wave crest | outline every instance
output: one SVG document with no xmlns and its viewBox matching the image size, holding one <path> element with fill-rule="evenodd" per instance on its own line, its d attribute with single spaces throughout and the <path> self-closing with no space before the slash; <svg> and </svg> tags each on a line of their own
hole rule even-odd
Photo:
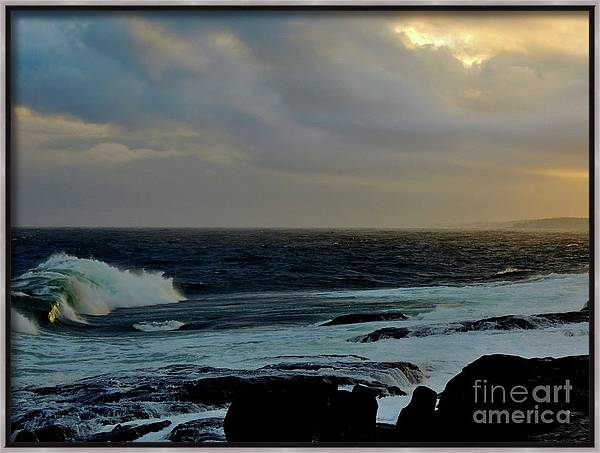
<svg viewBox="0 0 600 453">
<path fill-rule="evenodd" d="M 172 303 L 185 300 L 184 296 L 175 289 L 172 278 L 165 278 L 163 272 L 121 270 L 100 260 L 80 258 L 62 253 L 53 255 L 35 268 L 21 275 L 12 282 L 13 294 L 24 293 L 47 302 L 47 317 L 50 322 L 63 319 L 79 323 L 85 323 L 84 315 L 106 315 L 116 308 L 145 306 Z M 32 301 L 30 305 L 34 304 L 39 301 Z M 33 309 L 38 307 L 27 307 Z"/>
<path fill-rule="evenodd" d="M 531 269 L 526 269 L 515 267 L 514 268 L 509 266 L 502 270 L 495 273 L 494 275 L 498 276 L 507 275 L 520 275 L 527 274 L 533 272 Z"/>
<path fill-rule="evenodd" d="M 133 327 L 137 330 L 144 332 L 148 332 L 169 331 L 177 330 L 186 324 L 182 322 L 175 320 L 169 320 L 167 321 L 160 321 L 142 322 L 133 324 Z"/>
</svg>

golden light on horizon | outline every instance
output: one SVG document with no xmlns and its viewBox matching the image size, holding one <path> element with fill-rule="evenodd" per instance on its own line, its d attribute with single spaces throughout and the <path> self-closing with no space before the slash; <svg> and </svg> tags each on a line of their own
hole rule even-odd
<svg viewBox="0 0 600 453">
<path fill-rule="evenodd" d="M 586 170 L 564 169 L 556 168 L 558 169 L 546 169 L 535 171 L 534 174 L 541 176 L 551 177 L 555 178 L 566 179 L 589 179 L 589 172 Z"/>
<path fill-rule="evenodd" d="M 529 54 L 541 51 L 556 52 L 574 55 L 588 55 L 587 16 L 580 14 L 542 15 L 526 14 L 517 18 L 498 15 L 492 16 L 483 14 L 462 17 L 449 14 L 408 16 L 396 21 L 392 28 L 394 32 L 400 34 L 404 45 L 413 50 L 429 46 L 434 49 L 446 49 L 467 68 L 481 63 L 502 53 Z"/>
</svg>

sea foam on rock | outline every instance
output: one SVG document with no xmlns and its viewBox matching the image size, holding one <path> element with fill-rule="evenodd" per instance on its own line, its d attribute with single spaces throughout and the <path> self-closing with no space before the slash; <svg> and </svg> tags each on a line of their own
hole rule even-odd
<svg viewBox="0 0 600 453">
<path fill-rule="evenodd" d="M 578 311 L 554 313 L 547 313 L 528 315 L 508 315 L 486 318 L 478 320 L 468 320 L 408 327 L 388 327 L 376 330 L 370 333 L 352 338 L 349 340 L 363 343 L 374 342 L 385 339 L 400 339 L 408 337 L 421 337 L 478 331 L 505 330 L 528 330 L 549 327 L 559 325 L 585 322 L 589 321 L 589 311 L 586 306 Z"/>
</svg>

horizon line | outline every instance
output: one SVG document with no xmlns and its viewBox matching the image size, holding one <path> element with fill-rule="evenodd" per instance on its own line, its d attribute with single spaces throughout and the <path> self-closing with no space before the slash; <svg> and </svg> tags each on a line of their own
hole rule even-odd
<svg viewBox="0 0 600 453">
<path fill-rule="evenodd" d="M 454 229 L 482 229 L 495 227 L 506 229 L 507 225 L 512 223 L 557 220 L 585 220 L 589 222 L 589 217 L 572 217 L 565 216 L 561 217 L 550 217 L 495 221 L 471 221 L 459 224 L 459 223 L 438 224 L 423 226 L 324 226 L 288 226 L 284 225 L 268 226 L 261 225 L 219 226 L 195 225 L 11 225 L 12 228 L 34 229 L 32 228 L 48 229 L 69 228 L 74 229 L 78 228 L 97 229 L 222 229 L 233 229 L 231 230 L 250 229 L 327 229 L 348 230 L 352 229 L 359 230 L 401 230 Z"/>
</svg>

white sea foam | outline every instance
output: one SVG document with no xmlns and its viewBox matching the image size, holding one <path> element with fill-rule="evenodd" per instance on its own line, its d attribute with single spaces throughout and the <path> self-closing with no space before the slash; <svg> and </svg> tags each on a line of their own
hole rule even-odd
<svg viewBox="0 0 600 453">
<path fill-rule="evenodd" d="M 36 335 L 39 333 L 39 329 L 36 323 L 22 314 L 17 311 L 13 308 L 11 308 L 11 326 L 13 331 L 20 333 L 31 335 Z"/>
<path fill-rule="evenodd" d="M 145 332 L 170 331 L 177 330 L 186 324 L 176 320 L 168 320 L 164 321 L 142 322 L 133 324 L 133 327 L 137 330 Z"/>
<path fill-rule="evenodd" d="M 529 269 L 515 268 L 509 266 L 502 270 L 495 273 L 495 275 L 499 276 L 503 275 L 518 274 L 526 272 L 530 272 L 530 270 Z"/>
<path fill-rule="evenodd" d="M 196 420 L 213 417 L 224 418 L 227 412 L 227 408 L 222 409 L 208 410 L 200 412 L 186 413 L 175 415 L 173 415 L 163 418 L 150 419 L 145 422 L 149 423 L 166 420 L 172 421 L 170 425 L 159 431 L 149 433 L 135 440 L 135 442 L 156 442 L 165 441 L 168 435 L 180 424 Z M 218 429 L 223 437 L 225 436 L 222 429 Z"/>
<path fill-rule="evenodd" d="M 382 289 L 332 291 L 315 293 L 320 297 L 327 299 L 346 299 L 359 306 L 364 301 L 370 301 L 372 307 L 379 301 L 384 304 L 393 302 L 396 309 L 400 311 L 409 309 L 414 306 L 431 304 L 433 310 L 400 322 L 404 326 L 410 326 L 413 322 L 432 321 L 458 321 L 510 314 L 521 314 L 526 315 L 577 310 L 581 309 L 589 297 L 588 283 L 590 276 L 586 273 L 578 274 L 549 274 L 535 279 L 509 282 L 491 282 L 459 286 L 445 286 L 413 287 Z"/>
</svg>

